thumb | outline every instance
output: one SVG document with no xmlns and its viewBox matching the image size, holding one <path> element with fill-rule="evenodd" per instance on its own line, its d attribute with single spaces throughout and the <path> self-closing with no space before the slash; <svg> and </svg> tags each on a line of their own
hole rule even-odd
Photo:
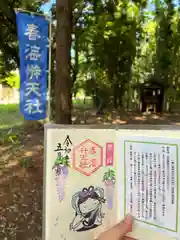
<svg viewBox="0 0 180 240">
<path fill-rule="evenodd" d="M 99 240 L 108 240 L 110 239 L 115 240 L 119 240 L 123 239 L 123 238 L 128 232 L 132 231 L 132 229 L 133 217 L 131 215 L 127 215 L 124 220 L 120 222 L 120 223 L 116 225 L 112 228 L 103 233 L 100 237 Z"/>
<path fill-rule="evenodd" d="M 132 231 L 133 217 L 131 215 L 127 215 L 123 221 L 122 221 L 114 227 L 119 233 L 119 237 L 120 239 L 126 235 L 127 233 Z"/>
</svg>

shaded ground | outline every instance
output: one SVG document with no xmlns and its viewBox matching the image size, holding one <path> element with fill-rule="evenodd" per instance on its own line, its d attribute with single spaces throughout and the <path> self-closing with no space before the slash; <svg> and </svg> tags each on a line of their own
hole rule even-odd
<svg viewBox="0 0 180 240">
<path fill-rule="evenodd" d="M 41 234 L 42 202 L 42 192 L 43 164 L 43 148 L 42 143 L 43 137 L 43 133 L 41 130 L 40 132 L 27 135 L 24 147 L 22 147 L 18 152 L 19 147 L 17 145 L 15 149 L 7 151 L 8 146 L 0 148 L 0 155 L 8 155 L 9 159 L 8 163 L 5 168 L 1 169 L 0 180 L 0 226 L 0 239 L 13 240 L 20 240 L 24 239 L 28 240 L 33 239 L 41 239 Z M 23 158 L 32 161 L 32 167 L 28 168 L 24 168 L 20 166 L 20 162 Z"/>
<path fill-rule="evenodd" d="M 0 174 L 0 239 L 9 240 L 24 240 L 22 239 L 30 240 L 41 239 L 42 213 L 42 202 L 43 168 L 43 131 L 40 130 L 30 134 L 23 132 L 17 137 L 18 141 L 13 142 L 5 141 L 0 146 L 0 162 L 3 162 Z M 134 113 L 119 114 L 115 112 L 113 114 L 107 113 L 102 117 L 97 117 L 94 111 L 89 110 L 85 111 L 79 109 L 74 111 L 73 117 L 74 123 L 99 124 L 159 124 L 180 125 L 180 114 L 168 114 L 161 116 L 152 115 L 150 116 L 144 116 Z M 31 167 L 27 168 L 21 165 L 22 161 L 29 161 Z M 4 130 L 3 136 L 7 136 L 7 130 Z M 8 135 L 10 136 L 14 130 Z"/>
<path fill-rule="evenodd" d="M 73 113 L 73 120 L 74 124 L 106 124 L 104 125 L 111 124 L 117 125 L 132 124 L 137 124 L 168 125 L 180 125 L 180 114 L 178 113 L 167 113 L 160 115 L 162 114 L 143 114 L 135 112 L 118 112 L 114 111 L 110 112 L 105 112 L 105 114 L 101 116 L 97 116 L 95 111 L 89 109 L 85 110 L 75 109 Z"/>
</svg>

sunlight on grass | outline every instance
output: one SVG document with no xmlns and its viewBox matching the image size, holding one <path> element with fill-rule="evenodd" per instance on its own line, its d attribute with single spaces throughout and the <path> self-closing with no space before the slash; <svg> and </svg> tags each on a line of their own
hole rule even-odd
<svg viewBox="0 0 180 240">
<path fill-rule="evenodd" d="M 87 98 L 79 98 L 73 99 L 73 107 L 76 108 L 83 108 L 81 109 L 85 108 L 87 109 L 88 108 L 92 108 L 93 107 L 93 103 L 91 98 L 85 97 Z"/>
<path fill-rule="evenodd" d="M 19 105 L 15 104 L 0 104 L 0 129 L 4 129 L 14 127 L 19 126 L 23 124 L 23 117 L 21 113 L 20 112 Z"/>
<path fill-rule="evenodd" d="M 20 113 L 19 104 L 0 104 L 0 130 L 15 127 L 21 126 L 23 123 L 23 115 Z M 80 108 L 84 109 L 91 108 L 92 106 L 92 101 L 90 98 L 86 98 L 85 100 L 82 98 L 76 98 L 78 99 L 73 99 L 73 106 L 76 108 Z"/>
</svg>

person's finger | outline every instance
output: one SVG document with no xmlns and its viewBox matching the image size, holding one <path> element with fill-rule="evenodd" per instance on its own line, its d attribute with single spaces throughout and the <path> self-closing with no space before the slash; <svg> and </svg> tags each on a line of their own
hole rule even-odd
<svg viewBox="0 0 180 240">
<path fill-rule="evenodd" d="M 127 215 L 123 221 L 122 221 L 114 227 L 114 231 L 118 232 L 117 233 L 118 239 L 120 239 L 124 237 L 127 233 L 132 231 L 132 229 L 133 217 L 131 215 Z"/>
<path fill-rule="evenodd" d="M 137 240 L 137 239 L 125 236 L 123 240 Z"/>
<path fill-rule="evenodd" d="M 99 240 L 107 240 L 111 239 L 116 240 L 123 239 L 123 238 L 127 233 L 132 231 L 133 216 L 129 215 L 125 217 L 125 219 L 118 224 L 116 225 L 112 228 L 103 233 L 100 237 Z"/>
</svg>

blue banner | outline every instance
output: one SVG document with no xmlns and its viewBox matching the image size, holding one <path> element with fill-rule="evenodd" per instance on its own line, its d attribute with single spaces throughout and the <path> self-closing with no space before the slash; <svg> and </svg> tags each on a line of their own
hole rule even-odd
<svg viewBox="0 0 180 240">
<path fill-rule="evenodd" d="M 48 64 L 49 42 L 48 38 L 49 28 L 49 23 L 47 19 L 43 16 L 32 15 L 25 13 L 21 12 L 17 12 L 16 15 L 18 34 L 19 45 L 20 65 L 20 108 L 21 112 L 26 120 L 38 120 L 46 118 L 47 88 Z"/>
</svg>

